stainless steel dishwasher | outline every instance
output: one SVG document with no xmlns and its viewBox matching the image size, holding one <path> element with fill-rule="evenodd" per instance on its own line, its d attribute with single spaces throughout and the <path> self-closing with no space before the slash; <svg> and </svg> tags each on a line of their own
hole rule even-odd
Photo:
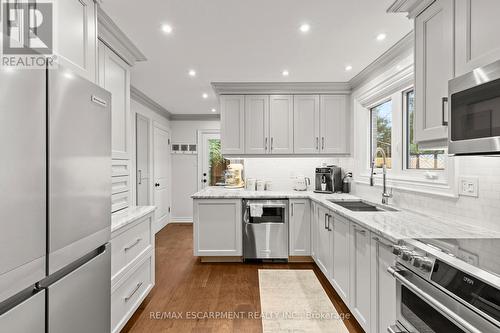
<svg viewBox="0 0 500 333">
<path fill-rule="evenodd" d="M 288 200 L 278 200 L 243 200 L 243 253 L 244 259 L 288 259 Z M 260 212 L 256 214 L 251 214 L 251 206 L 255 209 Z"/>
</svg>

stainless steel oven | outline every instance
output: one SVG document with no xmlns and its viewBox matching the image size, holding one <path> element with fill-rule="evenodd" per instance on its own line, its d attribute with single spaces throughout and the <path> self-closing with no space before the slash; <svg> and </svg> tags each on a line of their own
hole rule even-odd
<svg viewBox="0 0 500 333">
<path fill-rule="evenodd" d="M 250 259 L 273 259 L 288 260 L 288 200 L 243 200 L 243 255 L 245 260 Z"/>
<path fill-rule="evenodd" d="M 437 257 L 418 249 L 405 247 L 397 249 L 397 246 L 394 252 L 399 255 L 396 265 L 387 270 L 396 278 L 397 291 L 396 323 L 388 328 L 389 333 L 399 333 L 415 332 L 424 333 L 473 333 L 500 332 L 500 291 L 497 285 L 485 282 L 474 275 L 464 271 L 465 265 L 460 269 L 453 265 L 458 263 L 457 259 L 450 257 L 450 262 Z"/>
<path fill-rule="evenodd" d="M 448 98 L 449 106 L 449 142 L 448 146 L 450 154 L 500 154 L 500 60 L 489 65 L 475 69 L 469 73 L 449 81 L 449 94 Z"/>
</svg>

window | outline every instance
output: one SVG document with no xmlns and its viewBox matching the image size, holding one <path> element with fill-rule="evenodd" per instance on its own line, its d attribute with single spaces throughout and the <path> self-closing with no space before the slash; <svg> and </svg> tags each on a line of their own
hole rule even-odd
<svg viewBox="0 0 500 333">
<path fill-rule="evenodd" d="M 414 90 L 411 90 L 404 93 L 405 94 L 406 122 L 406 143 L 407 147 L 406 166 L 407 169 L 441 170 L 445 168 L 445 150 L 421 150 L 415 141 L 414 134 L 414 96 L 415 98 Z"/>
<path fill-rule="evenodd" d="M 392 168 L 392 101 L 389 100 L 370 109 L 371 121 L 371 157 L 373 157 L 377 148 L 381 148 L 385 152 L 386 158 L 387 168 Z M 375 167 L 382 167 L 383 158 L 381 154 L 378 154 L 375 159 Z"/>
</svg>

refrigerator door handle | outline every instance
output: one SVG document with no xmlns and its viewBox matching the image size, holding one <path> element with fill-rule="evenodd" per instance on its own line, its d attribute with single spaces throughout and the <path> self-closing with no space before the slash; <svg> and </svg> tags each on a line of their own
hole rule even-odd
<svg viewBox="0 0 500 333">
<path fill-rule="evenodd" d="M 139 282 L 141 283 L 138 283 L 131 293 L 130 292 L 129 296 L 125 297 L 124 300 L 126 302 L 128 302 L 133 296 L 140 288 L 143 284 L 143 282 Z"/>
<path fill-rule="evenodd" d="M 107 101 L 94 95 L 91 96 L 91 101 L 103 107 L 106 107 L 107 105 Z"/>
</svg>

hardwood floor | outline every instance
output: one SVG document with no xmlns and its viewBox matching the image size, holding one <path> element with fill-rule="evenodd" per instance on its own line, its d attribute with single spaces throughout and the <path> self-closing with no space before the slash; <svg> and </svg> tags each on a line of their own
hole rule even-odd
<svg viewBox="0 0 500 333">
<path fill-rule="evenodd" d="M 261 320 L 248 318 L 230 319 L 190 318 L 203 316 L 208 312 L 260 312 L 258 269 L 264 268 L 281 269 L 313 269 L 339 314 L 346 314 L 345 323 L 350 332 L 364 332 L 314 263 L 265 264 L 261 263 L 201 263 L 193 255 L 192 224 L 170 224 L 156 235 L 156 285 L 124 328 L 122 333 L 159 333 L 170 332 L 181 333 L 185 332 L 200 333 L 237 332 L 262 332 Z M 199 311 L 203 314 L 193 314 Z"/>
</svg>

